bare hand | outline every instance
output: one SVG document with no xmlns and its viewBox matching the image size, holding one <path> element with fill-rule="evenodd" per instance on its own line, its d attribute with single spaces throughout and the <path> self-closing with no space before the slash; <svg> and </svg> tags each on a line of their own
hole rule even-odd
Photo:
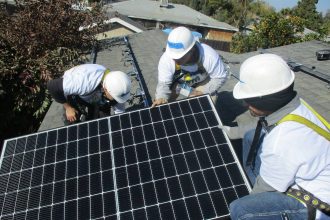
<svg viewBox="0 0 330 220">
<path fill-rule="evenodd" d="M 167 99 L 163 98 L 158 99 L 154 100 L 152 106 L 151 105 L 152 108 L 158 105 L 159 105 L 163 104 L 168 103 Z"/>
<path fill-rule="evenodd" d="M 66 110 L 66 117 L 68 121 L 73 122 L 77 120 L 76 115 L 78 113 L 76 109 L 70 106 L 65 108 Z"/>
<path fill-rule="evenodd" d="M 189 97 L 191 97 L 203 95 L 203 92 L 199 91 L 195 89 L 190 93 Z"/>
</svg>

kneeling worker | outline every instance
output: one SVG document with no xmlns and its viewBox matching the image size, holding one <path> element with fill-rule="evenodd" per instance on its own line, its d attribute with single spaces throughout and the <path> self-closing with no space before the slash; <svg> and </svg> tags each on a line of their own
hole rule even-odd
<svg viewBox="0 0 330 220">
<path fill-rule="evenodd" d="M 295 76 L 285 61 L 279 56 L 272 54 L 261 54 L 249 58 L 242 63 L 240 70 L 240 80 L 234 88 L 233 94 L 236 99 L 244 100 L 247 105 L 252 116 L 259 118 L 256 129 L 252 129 L 245 134 L 243 141 L 243 165 L 247 175 L 253 186 L 251 194 L 236 200 L 230 204 L 231 217 L 233 220 L 242 219 L 330 219 L 330 124 L 305 102 L 300 98 L 294 88 L 294 82 Z"/>
<path fill-rule="evenodd" d="M 62 78 L 54 79 L 49 81 L 47 87 L 52 97 L 58 102 L 63 104 L 65 111 L 66 119 L 71 123 L 75 122 L 79 120 L 79 115 L 86 115 L 86 120 L 96 118 L 98 117 L 98 110 L 103 110 L 109 113 L 111 105 L 114 109 L 115 114 L 121 113 L 125 111 L 125 102 L 130 98 L 131 81 L 127 74 L 120 71 L 111 71 L 103 66 L 96 64 L 84 64 L 82 65 L 76 66 L 66 71 Z M 88 112 L 84 111 L 87 106 Z"/>
<path fill-rule="evenodd" d="M 217 52 L 208 45 L 198 42 L 190 30 L 184 27 L 177 27 L 171 31 L 168 38 L 166 50 L 159 60 L 158 69 L 158 82 L 156 90 L 155 99 L 152 106 L 163 104 L 176 99 L 180 94 L 190 97 L 205 94 L 210 94 L 212 98 L 213 102 L 215 102 L 217 97 L 217 93 L 220 87 L 226 82 L 228 73 L 225 66 Z"/>
</svg>

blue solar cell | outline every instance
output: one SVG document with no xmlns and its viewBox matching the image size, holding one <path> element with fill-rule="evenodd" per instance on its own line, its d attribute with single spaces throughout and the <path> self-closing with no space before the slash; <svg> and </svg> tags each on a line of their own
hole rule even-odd
<svg viewBox="0 0 330 220">
<path fill-rule="evenodd" d="M 57 133 L 57 144 L 59 144 L 66 143 L 67 141 L 67 135 L 68 129 L 66 128 L 61 128 L 63 129 L 59 129 Z M 32 144 L 27 144 L 27 146 L 31 145 Z M 29 143 L 29 140 L 28 141 Z"/>
<path fill-rule="evenodd" d="M 201 107 L 198 99 L 193 99 L 189 102 L 192 108 L 192 112 L 194 113 L 198 113 L 203 111 Z"/>
<path fill-rule="evenodd" d="M 78 197 L 81 198 L 85 197 L 90 195 L 89 188 L 90 184 L 90 180 L 89 176 L 83 176 L 78 178 Z"/>
<path fill-rule="evenodd" d="M 141 125 L 141 120 L 139 112 L 137 111 L 138 112 L 133 112 L 130 114 L 130 118 L 132 125 L 132 127 L 135 127 Z"/>
<path fill-rule="evenodd" d="M 103 216 L 103 205 L 106 205 L 103 203 L 103 199 L 102 195 L 94 195 L 96 196 L 92 196 L 91 199 L 90 203 L 91 205 L 91 218 L 94 219 L 98 218 Z"/>
<path fill-rule="evenodd" d="M 170 109 L 168 105 L 163 105 L 159 107 L 161 114 L 163 120 L 171 119 L 172 117 Z"/>
</svg>

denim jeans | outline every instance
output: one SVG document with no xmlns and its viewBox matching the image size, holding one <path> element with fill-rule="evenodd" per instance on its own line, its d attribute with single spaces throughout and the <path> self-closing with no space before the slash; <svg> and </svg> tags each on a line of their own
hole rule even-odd
<svg viewBox="0 0 330 220">
<path fill-rule="evenodd" d="M 276 192 L 264 192 L 262 193 L 252 194 L 241 198 L 234 201 L 230 204 L 230 213 L 232 220 L 248 220 L 252 219 L 261 220 L 267 219 L 268 220 L 307 220 L 307 210 L 305 206 L 297 200 L 282 193 Z"/>
<path fill-rule="evenodd" d="M 255 160 L 254 167 L 253 165 L 247 166 L 246 163 L 247 159 L 251 146 L 252 142 L 254 137 L 255 129 L 248 131 L 245 135 L 243 139 L 242 146 L 243 167 L 251 183 L 251 185 L 254 185 L 256 178 L 259 174 L 261 162 L 260 158 L 261 148 L 260 146 L 256 146 L 259 148 Z M 263 135 L 264 131 L 262 129 L 260 136 Z"/>
<path fill-rule="evenodd" d="M 257 220 L 266 219 L 273 220 L 280 219 L 278 220 L 296 219 L 307 219 L 307 208 L 301 203 L 297 200 L 282 193 L 276 192 L 262 192 L 264 193 L 259 193 L 248 195 L 234 201 L 230 204 L 230 215 L 233 220 L 240 219 L 238 220 L 245 219 L 259 219 Z M 254 135 L 255 130 L 249 130 L 245 135 L 243 141 L 243 166 L 246 173 L 252 185 L 254 185 L 256 178 L 259 174 L 261 162 L 260 157 L 261 149 L 260 145 L 255 160 L 254 166 L 247 166 L 246 162 Z M 262 135 L 264 131 L 262 131 L 261 134 Z"/>
</svg>

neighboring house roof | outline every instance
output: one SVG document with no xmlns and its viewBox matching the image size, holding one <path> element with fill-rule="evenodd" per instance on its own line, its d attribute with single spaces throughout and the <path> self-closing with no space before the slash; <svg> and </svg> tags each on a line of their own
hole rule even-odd
<svg viewBox="0 0 330 220">
<path fill-rule="evenodd" d="M 160 30 L 150 30 L 128 36 L 129 41 L 138 65 L 152 99 L 154 98 L 157 82 L 158 62 L 166 45 L 167 35 Z M 316 70 L 330 76 L 330 60 L 318 61 L 316 58 L 315 52 L 322 49 L 329 49 L 329 44 L 318 41 L 309 41 L 270 49 L 242 54 L 236 54 L 220 51 L 219 54 L 229 61 L 236 62 L 229 64 L 233 73 L 238 76 L 239 68 L 242 62 L 246 59 L 261 52 L 275 53 L 287 60 L 291 60 L 309 67 L 315 67 Z M 304 99 L 323 116 L 330 122 L 330 88 L 328 84 L 320 80 L 305 73 L 299 71 L 295 73 L 296 78 L 295 83 L 295 88 L 303 99 Z M 96 63 L 102 64 L 113 70 L 117 70 L 128 71 L 127 66 L 123 60 L 123 51 L 119 46 L 100 51 L 97 55 Z M 53 128 L 60 125 L 53 122 L 56 118 L 52 112 L 59 110 L 53 102 L 51 109 L 45 118 L 41 130 Z M 230 77 L 226 84 L 222 88 L 222 93 L 230 93 L 237 81 L 234 77 Z M 219 96 L 217 107 L 229 104 L 223 98 Z M 61 113 L 58 113 L 57 119 L 61 117 Z"/>
<path fill-rule="evenodd" d="M 126 16 L 120 14 L 120 13 L 112 11 L 108 11 L 107 14 L 108 20 L 104 21 L 107 23 L 118 23 L 127 28 L 133 31 L 138 33 L 143 31 L 147 30 L 144 26 L 135 21 L 131 19 Z"/>
<path fill-rule="evenodd" d="M 226 23 L 218 21 L 184 5 L 170 3 L 168 7 L 160 7 L 161 2 L 157 1 L 143 0 L 129 0 L 131 1 L 126 1 L 114 3 L 111 4 L 112 8 L 107 10 L 114 10 L 118 12 L 131 18 L 135 18 L 165 22 L 177 23 L 180 24 L 211 28 L 231 31 L 235 32 L 239 30 L 238 29 Z"/>
</svg>

